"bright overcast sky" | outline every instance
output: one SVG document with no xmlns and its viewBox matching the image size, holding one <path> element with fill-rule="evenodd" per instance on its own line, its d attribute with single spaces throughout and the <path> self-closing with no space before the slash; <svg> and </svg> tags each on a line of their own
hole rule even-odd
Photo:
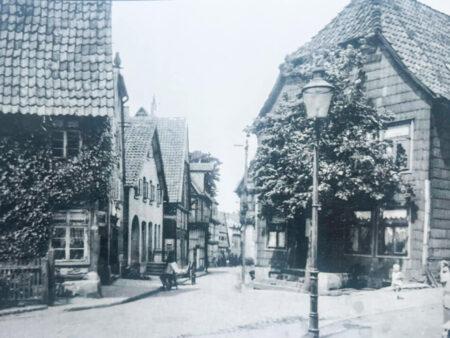
<svg viewBox="0 0 450 338">
<path fill-rule="evenodd" d="M 322 28 L 347 4 L 350 0 L 319 0 L 311 1 L 289 0 L 173 0 L 169 1 L 147 1 L 115 2 L 113 8 L 113 34 L 114 50 L 120 52 L 126 82 L 130 98 L 129 105 L 133 115 L 140 106 L 150 109 L 152 95 L 156 96 L 159 116 L 182 116 L 187 118 L 189 127 L 190 150 L 200 150 L 211 153 L 222 161 L 218 200 L 222 211 L 237 211 L 239 206 L 234 190 L 243 172 L 244 149 L 233 146 L 244 142 L 243 130 L 258 113 L 269 93 L 278 74 L 278 66 L 287 54 L 293 52 Z M 450 0 L 423 0 L 422 2 L 450 15 Z"/>
</svg>

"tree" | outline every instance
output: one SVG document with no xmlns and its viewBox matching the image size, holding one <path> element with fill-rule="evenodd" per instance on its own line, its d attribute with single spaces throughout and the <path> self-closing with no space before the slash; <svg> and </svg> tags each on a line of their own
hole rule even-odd
<svg viewBox="0 0 450 338">
<path fill-rule="evenodd" d="M 336 88 L 328 118 L 319 124 L 319 136 L 317 141 L 320 150 L 319 165 L 319 188 L 323 217 L 346 213 L 343 211 L 391 203 L 400 195 L 406 198 L 412 197 L 411 187 L 401 178 L 399 161 L 395 161 L 386 152 L 391 143 L 379 137 L 386 125 L 394 117 L 385 111 L 375 109 L 365 94 L 365 74 L 363 70 L 364 54 L 357 48 L 350 47 L 304 55 L 297 63 L 287 63 L 282 71 L 299 77 L 304 85 L 309 81 L 313 66 L 320 60 L 327 73 L 326 80 L 333 84 Z M 260 137 L 260 145 L 251 167 L 251 171 L 263 209 L 263 213 L 281 212 L 286 218 L 292 218 L 309 212 L 311 206 L 312 178 L 312 152 L 314 140 L 314 122 L 306 118 L 305 108 L 301 98 L 284 96 L 279 107 L 274 113 L 258 117 L 250 129 Z"/>
<path fill-rule="evenodd" d="M 204 153 L 200 151 L 194 151 L 189 154 L 190 163 L 213 163 L 213 170 L 206 173 L 205 176 L 206 191 L 214 198 L 217 194 L 217 183 L 220 179 L 220 165 L 223 163 L 219 159 L 213 156 L 209 153 Z"/>
</svg>

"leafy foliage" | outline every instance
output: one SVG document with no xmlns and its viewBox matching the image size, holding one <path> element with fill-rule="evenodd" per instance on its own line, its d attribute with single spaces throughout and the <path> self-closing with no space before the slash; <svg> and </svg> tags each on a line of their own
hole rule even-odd
<svg viewBox="0 0 450 338">
<path fill-rule="evenodd" d="M 51 126 L 43 124 L 42 128 L 32 133 L 22 132 L 0 138 L 0 260 L 41 257 L 48 249 L 48 243 L 51 233 L 50 223 L 53 211 L 67 207 L 74 203 L 101 201 L 106 198 L 109 189 L 112 159 L 111 144 L 108 125 L 104 125 L 96 134 L 88 135 L 80 152 L 79 156 L 69 159 L 53 159 L 50 144 L 50 133 L 46 132 Z"/>
<path fill-rule="evenodd" d="M 220 179 L 220 165 L 223 163 L 219 159 L 213 156 L 209 153 L 204 153 L 200 151 L 194 151 L 189 154 L 189 159 L 191 163 L 212 163 L 214 168 L 211 172 L 206 173 L 205 177 L 206 179 L 206 191 L 214 198 L 217 194 L 217 183 Z"/>
<path fill-rule="evenodd" d="M 412 193 L 411 188 L 402 178 L 400 171 L 400 164 L 385 153 L 391 142 L 386 140 L 381 140 L 379 136 L 385 126 L 393 117 L 388 112 L 375 109 L 365 95 L 365 74 L 362 68 L 364 56 L 358 49 L 349 48 L 332 51 L 326 51 L 310 57 L 303 57 L 301 61 L 282 70 L 299 77 L 305 85 L 308 81 L 313 67 L 320 59 L 327 73 L 326 79 L 336 87 L 328 118 L 315 125 L 313 121 L 306 118 L 305 107 L 300 97 L 284 97 L 279 107 L 274 113 L 258 117 L 251 128 L 253 132 L 259 135 L 260 143 L 256 157 L 251 166 L 251 174 L 255 182 L 264 212 L 277 211 L 289 218 L 293 218 L 309 210 L 312 190 L 312 153 L 315 137 L 315 128 L 318 128 L 320 198 L 325 210 L 331 215 L 349 208 L 360 208 L 394 201 L 399 194 L 410 198 Z"/>
</svg>

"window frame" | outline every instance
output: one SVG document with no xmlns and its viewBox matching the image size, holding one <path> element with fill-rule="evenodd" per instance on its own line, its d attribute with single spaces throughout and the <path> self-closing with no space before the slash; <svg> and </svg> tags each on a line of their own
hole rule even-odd
<svg viewBox="0 0 450 338">
<path fill-rule="evenodd" d="M 58 128 L 54 128 L 51 132 L 51 140 L 52 156 L 55 158 L 63 159 L 72 158 L 78 157 L 80 153 L 83 145 L 81 131 L 78 129 L 70 129 Z M 78 143 L 77 154 L 75 155 L 68 155 L 68 134 L 70 133 L 76 133 L 78 136 Z M 58 147 L 58 148 L 54 147 L 54 135 L 52 135 L 56 133 L 61 133 L 62 135 L 62 148 Z M 56 155 L 55 155 L 54 151 L 55 149 L 62 150 L 62 156 Z"/>
<path fill-rule="evenodd" d="M 142 190 L 142 179 L 140 178 L 138 179 L 138 183 L 134 188 L 134 195 L 135 199 L 137 199 L 141 196 Z"/>
<path fill-rule="evenodd" d="M 409 119 L 405 120 L 397 121 L 388 123 L 382 133 L 382 140 L 387 140 L 392 141 L 393 152 L 392 157 L 394 161 L 397 159 L 397 146 L 402 144 L 402 141 L 409 141 L 409 150 L 407 154 L 407 165 L 405 168 L 401 168 L 400 171 L 402 173 L 411 173 L 413 169 L 414 140 L 414 119 Z M 409 136 L 400 135 L 402 136 L 386 137 L 387 130 L 392 129 L 396 127 L 400 127 L 403 126 L 409 126 Z"/>
<path fill-rule="evenodd" d="M 147 201 L 149 197 L 148 195 L 149 189 L 148 190 L 149 183 L 146 178 L 145 176 L 143 179 L 143 201 L 145 202 Z"/>
<path fill-rule="evenodd" d="M 272 224 L 267 227 L 267 234 L 266 247 L 271 250 L 283 250 L 287 248 L 287 242 L 286 225 L 284 224 Z M 275 247 L 270 244 L 271 237 L 271 233 L 275 233 Z M 283 240 L 285 245 L 281 246 L 280 243 L 280 234 L 283 234 L 284 238 Z"/>
<path fill-rule="evenodd" d="M 402 208 L 398 208 L 386 209 L 380 209 L 379 220 L 377 223 L 376 236 L 376 256 L 378 257 L 404 258 L 409 258 L 411 250 L 411 226 L 410 209 Z M 383 241 L 381 240 L 386 237 L 380 238 L 381 230 L 384 234 L 384 232 L 387 227 L 393 229 L 393 234 L 395 234 L 395 229 L 398 228 L 406 228 L 407 236 L 406 242 L 404 247 L 406 248 L 406 254 L 396 254 L 395 252 L 381 253 L 380 246 Z M 397 211 L 401 210 L 406 212 L 406 225 L 394 225 L 388 226 L 384 225 L 383 211 Z M 393 237 L 393 245 L 395 248 L 395 235 Z M 385 247 L 385 239 L 383 244 Z"/>
<path fill-rule="evenodd" d="M 349 232 L 346 233 L 345 241 L 344 254 L 348 255 L 357 256 L 373 256 L 374 248 L 375 245 L 374 240 L 374 236 L 373 232 L 375 225 L 375 216 L 373 210 L 358 210 L 354 211 L 355 215 L 355 219 L 354 224 L 350 224 L 347 229 Z M 369 251 L 365 252 L 358 248 L 358 251 L 354 251 L 348 250 L 348 245 L 352 244 L 350 231 L 355 228 L 359 229 L 358 234 L 358 247 L 360 247 L 362 243 L 361 238 L 361 233 L 360 229 L 364 227 L 368 228 L 369 244 Z M 369 213 L 369 219 L 365 222 L 356 215 L 356 214 L 360 212 L 365 213 Z"/>
<path fill-rule="evenodd" d="M 58 249 L 53 246 L 54 234 L 50 241 L 50 248 L 56 251 L 64 251 L 65 258 L 61 259 L 55 259 L 55 263 L 58 265 L 71 265 L 75 264 L 80 265 L 89 265 L 90 263 L 89 229 L 90 218 L 88 210 L 71 209 L 70 210 L 60 211 L 54 214 L 64 215 L 65 216 L 58 219 L 53 219 L 52 229 L 54 233 L 56 229 L 64 229 L 65 233 L 64 238 L 65 244 L 63 249 Z M 82 250 L 79 248 L 75 248 L 71 247 L 72 229 L 83 229 L 83 258 L 78 259 L 70 258 L 71 250 Z M 71 216 L 76 213 L 85 215 L 84 220 L 73 218 Z M 56 237 L 61 239 L 64 237 Z"/>
</svg>

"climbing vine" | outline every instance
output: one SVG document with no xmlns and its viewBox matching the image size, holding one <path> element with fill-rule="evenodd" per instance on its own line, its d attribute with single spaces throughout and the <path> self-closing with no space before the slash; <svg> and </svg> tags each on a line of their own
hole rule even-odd
<svg viewBox="0 0 450 338">
<path fill-rule="evenodd" d="M 52 212 L 75 205 L 83 206 L 83 203 L 104 202 L 110 188 L 110 177 L 114 158 L 111 148 L 110 128 L 107 122 L 103 121 L 98 128 L 93 128 L 90 133 L 83 134 L 83 144 L 78 155 L 72 158 L 58 159 L 52 156 L 51 139 L 51 131 L 52 125 L 50 121 L 42 121 L 40 125 L 31 132 L 27 130 L 2 135 L 0 139 L 0 260 L 42 257 L 48 249 L 51 232 L 51 224 Z"/>
</svg>

